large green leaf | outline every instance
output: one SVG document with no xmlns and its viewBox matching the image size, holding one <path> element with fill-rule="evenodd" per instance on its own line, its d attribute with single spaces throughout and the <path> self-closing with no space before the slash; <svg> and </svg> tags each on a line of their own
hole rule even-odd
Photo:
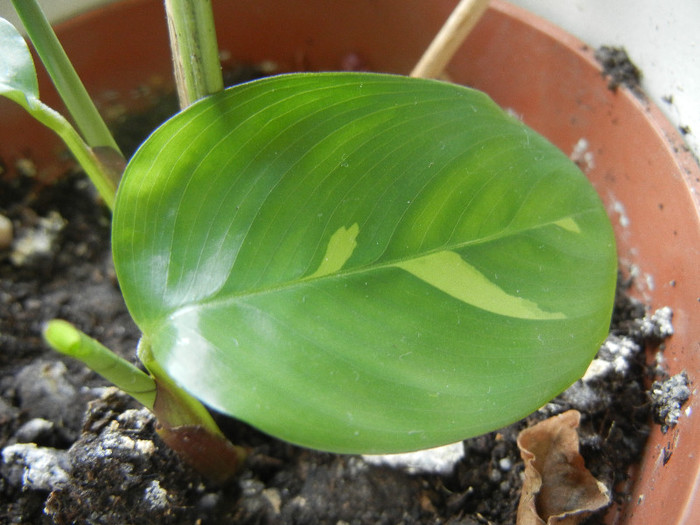
<svg viewBox="0 0 700 525">
<path fill-rule="evenodd" d="M 533 411 L 581 376 L 607 332 L 614 291 L 616 261 L 611 226 L 594 190 L 575 165 L 543 138 L 499 109 L 486 95 L 461 86 L 385 75 L 331 73 L 279 76 L 239 86 L 197 103 L 158 129 L 133 157 L 119 189 L 113 224 L 113 248 L 118 277 L 130 311 L 150 343 L 156 360 L 179 384 L 213 408 L 235 416 L 281 438 L 310 447 L 343 452 L 404 451 L 452 442 L 500 427 Z"/>
</svg>

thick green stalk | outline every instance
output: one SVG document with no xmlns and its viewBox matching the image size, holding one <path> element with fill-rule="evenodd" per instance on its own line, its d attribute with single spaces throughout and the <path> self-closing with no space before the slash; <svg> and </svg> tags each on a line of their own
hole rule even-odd
<svg viewBox="0 0 700 525">
<path fill-rule="evenodd" d="M 134 398 L 148 408 L 153 410 L 156 398 L 156 384 L 153 378 L 82 332 L 66 321 L 60 320 L 51 320 L 44 328 L 44 336 L 46 340 L 55 350 L 81 361 L 93 370 Z"/>
<path fill-rule="evenodd" d="M 223 84 L 211 0 L 165 0 L 175 76 L 180 104 L 182 109 L 199 99 L 222 90 Z"/>
<path fill-rule="evenodd" d="M 11 0 L 27 31 L 28 35 L 67 108 L 86 141 L 92 147 L 108 147 L 120 153 L 119 148 L 100 115 L 62 47 L 49 23 L 36 0 Z"/>
<path fill-rule="evenodd" d="M 152 410 L 159 423 L 157 430 L 162 439 L 186 461 L 207 477 L 215 481 L 222 482 L 229 478 L 239 469 L 247 454 L 242 447 L 233 445 L 223 434 L 205 407 L 196 399 L 179 387 L 154 358 L 148 341 L 144 336 L 139 343 L 138 354 L 139 358 L 155 380 L 157 392 Z"/>
<path fill-rule="evenodd" d="M 170 427 L 176 427 L 186 425 L 192 425 L 201 427 L 212 434 L 223 437 L 222 433 L 205 407 L 198 401 L 179 387 L 175 383 L 162 368 L 152 355 L 150 344 L 143 336 L 138 346 L 138 355 L 139 359 L 149 371 L 158 383 L 159 397 L 153 411 L 163 425 Z"/>
</svg>

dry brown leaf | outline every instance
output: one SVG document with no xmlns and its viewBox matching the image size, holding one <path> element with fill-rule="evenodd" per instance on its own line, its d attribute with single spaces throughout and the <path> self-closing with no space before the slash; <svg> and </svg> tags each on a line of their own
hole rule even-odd
<svg viewBox="0 0 700 525">
<path fill-rule="evenodd" d="M 523 488 L 517 514 L 517 525 L 577 525 L 591 513 L 607 506 L 610 500 L 608 489 L 586 469 L 583 458 L 579 453 L 579 441 L 577 431 L 581 417 L 579 411 L 571 410 L 541 422 L 521 432 L 517 441 L 525 467 Z"/>
</svg>

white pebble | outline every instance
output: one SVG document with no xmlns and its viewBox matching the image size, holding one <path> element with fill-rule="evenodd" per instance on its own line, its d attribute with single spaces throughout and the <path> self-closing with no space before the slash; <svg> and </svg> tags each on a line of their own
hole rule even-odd
<svg viewBox="0 0 700 525">
<path fill-rule="evenodd" d="M 601 379 L 607 376 L 613 369 L 613 365 L 608 361 L 601 359 L 596 358 L 591 362 L 582 379 L 585 382 L 589 382 L 597 379 Z"/>
<path fill-rule="evenodd" d="M 10 256 L 11 261 L 15 266 L 20 267 L 33 264 L 38 260 L 52 256 L 56 247 L 59 235 L 66 222 L 58 213 L 51 211 L 46 218 L 41 218 L 36 228 L 25 232 L 22 236 L 15 241 L 13 250 Z"/>
<path fill-rule="evenodd" d="M 510 471 L 512 467 L 512 461 L 511 459 L 506 457 L 507 458 L 501 458 L 499 461 L 499 469 L 505 472 Z"/>
<path fill-rule="evenodd" d="M 425 473 L 448 474 L 452 471 L 454 467 L 464 456 L 464 447 L 462 442 L 458 442 L 450 445 L 407 453 L 379 455 L 364 455 L 363 458 L 367 463 L 405 469 L 410 473 Z"/>
<path fill-rule="evenodd" d="M 144 499 L 152 508 L 161 509 L 168 507 L 168 494 L 166 490 L 161 487 L 158 480 L 152 480 L 145 490 Z"/>
<path fill-rule="evenodd" d="M 5 468 L 9 470 L 9 478 L 12 483 L 21 484 L 24 489 L 44 490 L 51 491 L 61 487 L 69 480 L 69 473 L 70 467 L 67 452 L 47 447 L 38 447 L 33 443 L 19 443 L 5 447 L 2 451 L 2 456 Z"/>
<path fill-rule="evenodd" d="M 662 339 L 669 337 L 675 332 L 672 323 L 673 312 L 671 308 L 667 306 L 657 310 L 650 316 L 645 316 L 643 320 L 640 323 L 640 330 L 642 331 L 643 335 L 648 337 L 653 336 Z"/>
</svg>

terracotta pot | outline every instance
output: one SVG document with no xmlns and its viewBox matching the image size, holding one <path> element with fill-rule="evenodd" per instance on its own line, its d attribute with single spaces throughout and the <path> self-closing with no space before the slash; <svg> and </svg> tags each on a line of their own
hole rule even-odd
<svg viewBox="0 0 700 525">
<path fill-rule="evenodd" d="M 487 91 L 501 106 L 509 107 L 568 154 L 584 138 L 592 161 L 584 168 L 607 206 L 616 229 L 621 267 L 636 274 L 634 293 L 652 307 L 672 306 L 676 333 L 669 341 L 665 353 L 671 375 L 685 369 L 694 384 L 700 371 L 700 271 L 700 236 L 699 211 L 700 170 L 676 130 L 667 123 L 658 109 L 623 88 L 611 92 L 591 52 L 583 43 L 529 13 L 496 0 L 447 70 L 450 79 Z M 456 2 L 452 0 L 361 0 L 352 2 L 252 0 L 222 1 L 215 4 L 221 49 L 234 60 L 253 62 L 273 60 L 281 71 L 304 69 L 340 69 L 350 63 L 372 70 L 407 74 Z M 104 8 L 105 18 L 87 14 L 61 26 L 59 36 L 91 92 L 100 100 L 113 97 L 127 104 L 134 90 L 171 83 L 166 26 L 160 1 L 131 0 Z M 655 425 L 641 466 L 632 481 L 632 495 L 627 505 L 613 507 L 608 515 L 610 523 L 645 524 L 691 523 L 700 513 L 700 423 L 697 398 L 692 396 L 677 427 L 663 435 Z M 64 149 L 51 133 L 27 119 L 23 112 L 4 100 L 0 102 L 3 123 L 0 133 L 0 156 L 10 166 L 17 158 L 30 156 L 42 176 L 52 175 L 55 152 Z M 45 78 L 41 79 L 42 99 L 55 107 L 61 107 Z M 109 23 L 110 17 L 121 21 L 115 29 Z"/>
</svg>

